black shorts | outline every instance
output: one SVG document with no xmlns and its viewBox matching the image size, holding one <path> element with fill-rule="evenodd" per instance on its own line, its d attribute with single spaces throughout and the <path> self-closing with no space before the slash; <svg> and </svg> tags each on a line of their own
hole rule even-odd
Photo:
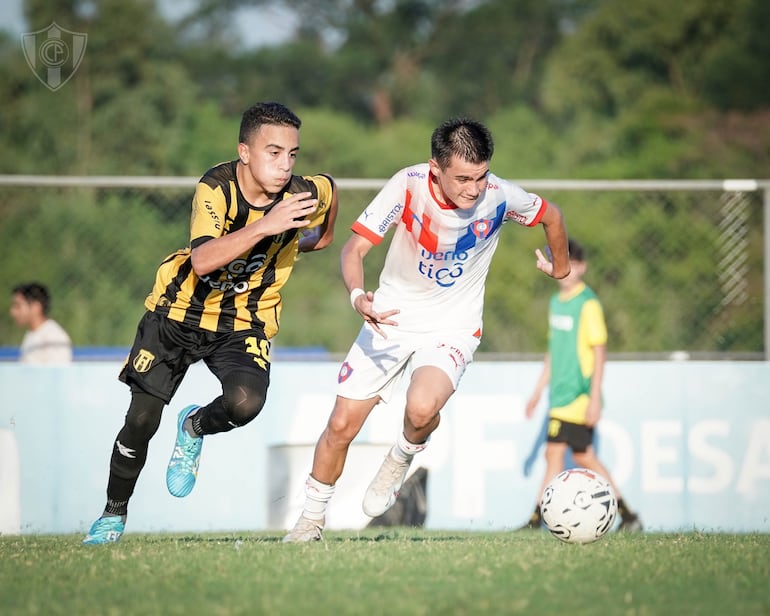
<svg viewBox="0 0 770 616">
<path fill-rule="evenodd" d="M 553 418 L 549 420 L 547 431 L 547 442 L 566 443 L 574 453 L 584 453 L 593 442 L 594 428 L 585 425 L 568 422 Z"/>
<path fill-rule="evenodd" d="M 168 404 L 178 388 L 190 365 L 201 359 L 221 382 L 232 371 L 253 373 L 256 382 L 261 383 L 265 393 L 269 384 L 270 360 L 270 344 L 261 330 L 250 330 L 220 333 L 189 327 L 148 310 L 140 321 L 133 345 L 119 376 L 121 381 L 164 400 Z"/>
</svg>

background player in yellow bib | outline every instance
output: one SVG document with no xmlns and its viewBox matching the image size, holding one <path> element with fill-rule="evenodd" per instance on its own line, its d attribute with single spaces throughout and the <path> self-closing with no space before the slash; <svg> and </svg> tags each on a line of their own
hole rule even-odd
<svg viewBox="0 0 770 616">
<path fill-rule="evenodd" d="M 545 356 L 542 372 L 534 391 L 526 406 L 526 416 L 531 419 L 546 387 L 549 387 L 549 418 L 545 448 L 546 470 L 538 498 L 552 478 L 563 470 L 567 447 L 571 449 L 575 464 L 600 474 L 610 482 L 618 500 L 618 510 L 621 516 L 620 528 L 624 530 L 642 530 L 638 515 L 628 507 L 608 471 L 598 458 L 592 445 L 595 427 L 600 419 L 602 410 L 602 383 L 606 358 L 607 331 L 602 307 L 595 292 L 582 281 L 588 267 L 584 250 L 577 241 L 569 238 L 570 274 L 558 280 L 559 291 L 551 297 L 549 308 L 549 349 Z M 539 529 L 542 519 L 538 501 L 531 517 L 523 528 Z"/>
<path fill-rule="evenodd" d="M 159 427 L 162 410 L 169 403 L 190 365 L 201 359 L 222 383 L 222 395 L 203 407 L 187 406 L 178 415 L 176 442 L 167 471 L 166 485 L 173 496 L 184 497 L 195 487 L 203 437 L 241 427 L 256 417 L 263 407 L 269 383 L 270 339 L 277 333 L 281 307 L 281 289 L 291 273 L 298 251 L 318 250 L 331 244 L 337 208 L 337 192 L 332 178 L 326 175 L 300 176 L 292 174 L 299 150 L 300 118 L 280 103 L 258 103 L 244 112 L 239 132 L 238 159 L 215 166 L 200 179 L 192 201 L 190 246 L 168 256 L 158 268 L 154 287 L 144 303 L 147 310 L 138 327 L 135 341 L 119 377 L 131 388 L 131 401 L 124 423 L 113 445 L 105 508 L 83 541 L 88 545 L 117 542 L 124 531 L 129 501 L 146 458 L 149 442 Z"/>
</svg>

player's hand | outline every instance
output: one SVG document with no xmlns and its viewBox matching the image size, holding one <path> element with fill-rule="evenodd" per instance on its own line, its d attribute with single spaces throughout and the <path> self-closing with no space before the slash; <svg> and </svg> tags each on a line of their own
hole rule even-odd
<svg viewBox="0 0 770 616">
<path fill-rule="evenodd" d="M 538 248 L 535 251 L 537 259 L 536 264 L 536 268 L 550 276 L 553 276 L 553 264 L 549 258 Z"/>
<path fill-rule="evenodd" d="M 586 426 L 590 427 L 594 427 L 598 423 L 601 416 L 601 402 L 595 398 L 590 398 L 588 406 L 586 410 L 585 422 Z"/>
<path fill-rule="evenodd" d="M 311 197 L 311 192 L 301 192 L 281 201 L 272 207 L 270 211 L 261 219 L 257 222 L 261 224 L 261 230 L 267 235 L 278 235 L 288 230 L 307 226 L 310 222 L 304 218 L 312 214 L 316 208 L 318 200 Z"/>
<path fill-rule="evenodd" d="M 383 338 L 387 338 L 387 334 L 381 329 L 380 325 L 385 325 L 398 326 L 398 323 L 390 318 L 401 311 L 397 309 L 393 309 L 381 312 L 377 312 L 373 310 L 373 302 L 374 296 L 373 292 L 369 291 L 356 298 L 354 305 L 355 308 L 368 324 Z"/>
<path fill-rule="evenodd" d="M 528 419 L 532 418 L 539 402 L 539 395 L 534 395 L 526 402 L 525 409 L 525 415 Z"/>
</svg>

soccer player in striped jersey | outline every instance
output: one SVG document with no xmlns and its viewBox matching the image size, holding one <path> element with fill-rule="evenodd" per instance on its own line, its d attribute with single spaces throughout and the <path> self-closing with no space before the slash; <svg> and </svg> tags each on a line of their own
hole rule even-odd
<svg viewBox="0 0 770 616">
<path fill-rule="evenodd" d="M 307 252 L 324 248 L 331 243 L 337 208 L 337 189 L 329 175 L 300 176 L 292 174 L 299 150 L 300 118 L 280 103 L 258 103 L 244 112 L 240 127 L 237 159 L 217 165 L 206 172 L 197 185 L 193 199 L 189 246 L 168 256 L 157 270 L 154 287 L 145 302 L 146 311 L 138 327 L 137 335 L 119 378 L 131 388 L 131 401 L 124 423 L 113 444 L 105 508 L 83 541 L 87 544 L 115 543 L 124 531 L 130 498 L 146 459 L 149 442 L 159 427 L 162 410 L 171 399 L 190 365 L 201 359 L 222 383 L 222 395 L 203 406 L 187 406 L 178 415 L 176 441 L 166 475 L 167 487 L 173 496 L 184 497 L 195 487 L 203 437 L 241 427 L 257 417 L 265 402 L 270 373 L 270 340 L 278 331 L 281 306 L 281 289 L 291 273 L 298 251 Z"/>
<path fill-rule="evenodd" d="M 283 539 L 288 542 L 321 540 L 326 509 L 344 465 L 349 446 L 376 405 L 389 399 L 402 376 L 410 374 L 402 430 L 364 496 L 364 513 L 377 518 L 394 504 L 415 454 L 426 448 L 429 436 L 439 425 L 441 410 L 456 388 L 482 336 L 482 313 L 486 277 L 504 224 L 511 221 L 527 227 L 542 225 L 553 256 L 551 262 L 538 249 L 536 267 L 548 275 L 560 279 L 569 273 L 566 232 L 560 208 L 489 172 L 494 142 L 487 128 L 475 120 L 460 118 L 446 121 L 432 133 L 430 161 L 404 168 L 393 176 L 353 224 L 353 233 L 342 249 L 342 274 L 354 308 L 365 321 L 339 372 L 336 401 L 326 428 L 316 444 L 312 470 L 305 483 L 306 504 L 294 528 Z M 366 290 L 363 263 L 371 248 L 381 243 L 389 229 L 395 229 L 376 291 Z"/>
</svg>

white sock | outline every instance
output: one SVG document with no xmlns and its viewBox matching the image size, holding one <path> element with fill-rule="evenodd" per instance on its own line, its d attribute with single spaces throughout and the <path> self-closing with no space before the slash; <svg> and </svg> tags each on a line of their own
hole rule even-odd
<svg viewBox="0 0 770 616">
<path fill-rule="evenodd" d="M 401 431 L 398 437 L 395 445 L 391 451 L 391 456 L 396 460 L 400 462 L 407 462 L 411 460 L 415 454 L 421 452 L 427 447 L 429 441 L 429 437 L 424 443 L 416 444 L 409 442 Z"/>
<path fill-rule="evenodd" d="M 309 474 L 305 484 L 305 492 L 306 498 L 303 512 L 303 516 L 309 519 L 316 520 L 320 520 L 324 519 L 327 506 L 334 493 L 335 489 L 335 485 L 327 485 L 316 480 Z"/>
</svg>

